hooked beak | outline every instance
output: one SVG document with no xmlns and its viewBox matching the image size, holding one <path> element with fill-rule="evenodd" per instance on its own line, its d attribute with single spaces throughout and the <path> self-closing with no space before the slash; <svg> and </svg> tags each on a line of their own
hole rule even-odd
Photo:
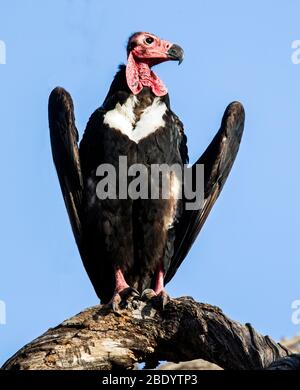
<svg viewBox="0 0 300 390">
<path fill-rule="evenodd" d="M 179 45 L 173 44 L 170 48 L 167 53 L 169 59 L 172 60 L 177 60 L 179 65 L 183 62 L 184 56 L 184 52 L 182 48 Z"/>
</svg>

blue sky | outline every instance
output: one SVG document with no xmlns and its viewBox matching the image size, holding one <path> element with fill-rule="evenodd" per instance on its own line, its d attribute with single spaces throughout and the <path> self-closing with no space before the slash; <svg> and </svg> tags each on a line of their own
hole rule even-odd
<svg viewBox="0 0 300 390">
<path fill-rule="evenodd" d="M 185 48 L 185 62 L 179 67 L 172 63 L 163 64 L 155 69 L 169 89 L 173 109 L 184 122 L 192 161 L 200 155 L 218 129 L 223 112 L 229 101 L 240 100 L 246 109 L 245 133 L 236 163 L 221 195 L 188 257 L 167 289 L 172 296 L 191 295 L 197 300 L 220 306 L 227 315 L 241 322 L 249 322 L 259 331 L 276 339 L 300 333 L 300 325 L 294 325 L 291 320 L 293 300 L 300 299 L 299 280 L 300 264 L 299 260 L 300 194 L 299 172 L 300 114 L 300 66 L 291 63 L 292 42 L 300 38 L 299 20 L 300 4 L 297 0 L 240 1 L 236 0 L 153 1 L 144 3 L 138 1 L 56 0 L 0 0 L 0 39 L 6 43 L 6 65 L 0 65 L 0 117 L 1 145 L 0 240 L 1 244 L 0 299 L 6 303 L 7 325 L 0 325 L 0 364 L 19 348 L 52 326 L 98 301 L 81 263 L 71 231 L 51 157 L 47 117 L 47 99 L 52 88 L 60 84 L 70 91 L 75 103 L 77 125 L 81 134 L 92 111 L 101 104 L 119 63 L 126 61 L 125 49 L 127 37 L 134 31 L 150 31 Z"/>
</svg>

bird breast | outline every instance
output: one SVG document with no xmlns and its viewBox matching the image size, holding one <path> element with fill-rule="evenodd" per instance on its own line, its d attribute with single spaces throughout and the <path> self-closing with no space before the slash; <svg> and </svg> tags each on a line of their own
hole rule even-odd
<svg viewBox="0 0 300 390">
<path fill-rule="evenodd" d="M 165 125 L 164 116 L 167 110 L 167 106 L 159 97 L 155 97 L 150 105 L 146 107 L 138 117 L 136 116 L 135 111 L 139 103 L 138 97 L 130 95 L 124 104 L 117 103 L 114 109 L 107 112 L 104 117 L 104 124 L 108 125 L 111 128 L 118 130 L 129 137 L 129 139 L 138 144 L 140 140 L 141 140 Z"/>
</svg>

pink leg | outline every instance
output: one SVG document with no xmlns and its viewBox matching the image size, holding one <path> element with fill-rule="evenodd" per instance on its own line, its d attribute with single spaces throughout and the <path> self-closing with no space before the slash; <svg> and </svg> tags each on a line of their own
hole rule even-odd
<svg viewBox="0 0 300 390">
<path fill-rule="evenodd" d="M 142 295 L 142 299 L 146 301 L 155 300 L 157 305 L 158 304 L 160 308 L 164 309 L 164 308 L 170 299 L 170 298 L 166 292 L 164 286 L 164 277 L 165 273 L 162 261 L 156 270 L 155 277 L 155 285 L 154 290 L 153 290 L 149 288 L 143 291 Z"/>
<path fill-rule="evenodd" d="M 164 271 L 162 263 L 161 263 L 158 268 L 156 276 L 156 280 L 154 292 L 158 295 L 161 294 L 164 290 Z"/>
<path fill-rule="evenodd" d="M 161 262 L 157 270 L 156 276 L 156 280 L 154 292 L 155 292 L 156 296 L 160 297 L 161 305 L 163 310 L 164 308 L 170 299 L 170 298 L 166 292 L 164 286 L 164 279 L 165 273 L 163 265 L 163 263 Z"/>
<path fill-rule="evenodd" d="M 126 281 L 122 271 L 118 268 L 116 268 L 115 271 L 115 288 L 113 296 L 108 305 L 110 308 L 111 306 L 114 311 L 118 311 L 119 306 L 122 301 L 125 305 L 130 296 L 132 297 L 140 295 L 139 294 L 139 293 L 128 285 Z"/>
<path fill-rule="evenodd" d="M 118 293 L 127 288 L 129 288 L 129 286 L 126 281 L 124 277 L 123 272 L 118 268 L 116 268 L 115 273 L 115 280 L 116 286 L 115 284 L 115 289 L 114 296 L 117 292 Z"/>
</svg>

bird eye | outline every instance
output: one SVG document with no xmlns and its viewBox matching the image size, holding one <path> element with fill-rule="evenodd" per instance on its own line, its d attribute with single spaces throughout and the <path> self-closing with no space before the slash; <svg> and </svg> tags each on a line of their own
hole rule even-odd
<svg viewBox="0 0 300 390">
<path fill-rule="evenodd" d="M 149 45 L 153 43 L 154 42 L 154 38 L 150 37 L 147 37 L 145 40 L 146 44 L 150 44 Z"/>
</svg>

